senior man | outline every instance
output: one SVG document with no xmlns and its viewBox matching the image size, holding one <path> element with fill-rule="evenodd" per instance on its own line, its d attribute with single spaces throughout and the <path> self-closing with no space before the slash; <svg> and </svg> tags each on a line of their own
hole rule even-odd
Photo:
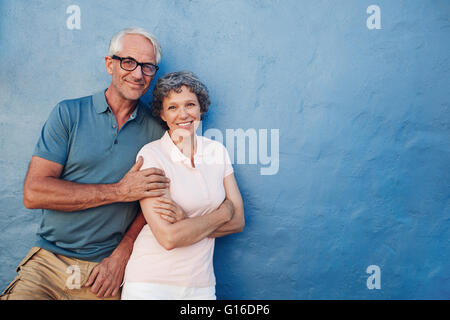
<svg viewBox="0 0 450 320">
<path fill-rule="evenodd" d="M 17 267 L 18 274 L 0 296 L 2 300 L 17 299 L 119 299 L 123 274 L 135 240 L 145 223 L 137 201 L 144 198 L 161 196 L 170 183 L 162 171 L 155 168 L 139 170 L 143 163 L 141 158 L 136 161 L 136 154 L 143 145 L 162 136 L 165 132 L 159 121 L 152 117 L 147 107 L 139 99 L 147 91 L 156 72 L 161 58 L 160 46 L 154 36 L 140 28 L 129 28 L 116 33 L 110 41 L 109 55 L 105 57 L 105 66 L 112 79 L 108 88 L 91 96 L 60 102 L 53 110 L 43 127 L 29 166 L 24 185 L 24 205 L 31 209 L 42 209 L 42 218 L 35 245 Z M 179 208 L 165 212 L 174 222 L 186 217 Z M 224 204 L 217 210 L 231 210 L 229 204 Z"/>
<path fill-rule="evenodd" d="M 140 28 L 129 28 L 121 31 L 111 38 L 109 55 L 105 59 L 106 70 L 113 77 L 108 88 L 91 96 L 61 102 L 54 108 L 44 126 L 30 162 L 24 186 L 24 205 L 31 209 L 44 209 L 35 245 L 17 268 L 18 275 L 3 292 L 1 299 L 89 299 L 109 297 L 117 300 L 122 276 L 135 239 L 144 224 L 143 215 L 137 215 L 139 207 L 136 201 L 149 196 L 159 196 L 169 182 L 162 171 L 153 169 L 139 171 L 142 161 L 135 162 L 135 157 L 140 148 L 149 141 L 160 138 L 164 131 L 158 122 L 149 114 L 148 109 L 139 99 L 147 90 L 157 70 L 161 55 L 160 47 L 154 36 Z"/>
</svg>

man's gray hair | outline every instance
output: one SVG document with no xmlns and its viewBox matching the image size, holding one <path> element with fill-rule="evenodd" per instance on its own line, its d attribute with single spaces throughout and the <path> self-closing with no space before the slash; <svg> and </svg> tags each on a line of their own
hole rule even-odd
<svg viewBox="0 0 450 320">
<path fill-rule="evenodd" d="M 196 94 L 198 100 L 200 104 L 200 112 L 203 114 L 207 112 L 210 104 L 210 100 L 207 87 L 191 72 L 187 71 L 180 71 L 178 72 L 169 73 L 158 79 L 153 92 L 152 113 L 155 117 L 159 117 L 162 110 L 162 103 L 164 98 L 168 97 L 171 91 L 179 93 L 181 92 L 181 87 L 184 86 L 188 88 L 192 93 Z"/>
<path fill-rule="evenodd" d="M 111 57 L 118 54 L 122 49 L 122 39 L 124 35 L 130 34 L 134 34 L 141 35 L 145 37 L 152 43 L 154 50 L 156 64 L 159 64 L 161 57 L 161 47 L 158 41 L 154 35 L 147 31 L 139 27 L 133 27 L 131 28 L 127 28 L 120 31 L 115 34 L 112 38 L 110 42 L 108 55 Z"/>
</svg>

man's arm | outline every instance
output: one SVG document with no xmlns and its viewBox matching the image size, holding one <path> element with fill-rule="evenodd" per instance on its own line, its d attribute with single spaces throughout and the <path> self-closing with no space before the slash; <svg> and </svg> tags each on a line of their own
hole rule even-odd
<svg viewBox="0 0 450 320">
<path fill-rule="evenodd" d="M 136 201 L 146 197 L 155 197 L 160 196 L 165 193 L 162 189 L 167 188 L 169 180 L 165 177 L 163 171 L 156 168 L 152 168 L 139 171 L 143 163 L 141 156 L 136 163 L 122 179 L 118 183 L 108 184 L 82 184 L 63 180 L 59 178 L 63 168 L 61 164 L 35 156 L 33 156 L 30 162 L 24 185 L 24 203 L 27 208 L 32 209 L 47 209 L 67 212 L 81 210 L 117 202 L 127 202 Z"/>
</svg>

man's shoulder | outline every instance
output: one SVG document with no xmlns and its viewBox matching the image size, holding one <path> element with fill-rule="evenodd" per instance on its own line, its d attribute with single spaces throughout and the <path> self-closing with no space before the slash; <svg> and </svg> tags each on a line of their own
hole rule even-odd
<svg viewBox="0 0 450 320">
<path fill-rule="evenodd" d="M 92 106 L 92 99 L 93 95 L 88 95 L 90 96 L 85 96 L 76 98 L 72 98 L 61 100 L 57 105 L 57 107 L 61 109 L 65 109 L 76 110 L 76 109 L 81 107 Z"/>
<path fill-rule="evenodd" d="M 73 121 L 78 118 L 80 114 L 82 109 L 86 109 L 90 105 L 92 105 L 91 100 L 92 102 L 92 96 L 83 96 L 85 97 L 66 99 L 62 100 L 55 105 L 52 110 L 47 121 L 57 120 L 67 124 Z"/>
<path fill-rule="evenodd" d="M 161 121 L 152 114 L 150 107 L 142 103 L 140 103 L 140 107 L 142 114 L 143 119 L 147 121 L 154 122 L 161 126 L 162 126 Z"/>
<path fill-rule="evenodd" d="M 166 130 L 163 125 L 163 124 L 160 119 L 155 117 L 152 113 L 150 108 L 149 107 L 142 104 L 140 106 L 140 118 L 141 118 L 140 122 L 142 127 L 146 129 L 147 132 L 151 132 L 152 138 L 151 136 L 151 140 L 155 140 L 161 138 L 165 132 Z"/>
<path fill-rule="evenodd" d="M 70 98 L 62 100 L 61 102 L 74 103 L 81 103 L 91 101 L 94 94 L 90 94 L 92 95 L 82 96 L 83 97 Z"/>
</svg>

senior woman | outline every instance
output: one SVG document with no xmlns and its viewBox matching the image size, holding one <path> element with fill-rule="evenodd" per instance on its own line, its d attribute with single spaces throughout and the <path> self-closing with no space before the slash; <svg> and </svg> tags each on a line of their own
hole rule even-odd
<svg viewBox="0 0 450 320">
<path fill-rule="evenodd" d="M 215 277 L 213 267 L 213 256 L 215 237 L 242 231 L 245 223 L 242 198 L 233 173 L 233 169 L 227 151 L 223 145 L 217 142 L 195 134 L 202 115 L 207 112 L 210 102 L 207 88 L 191 72 L 174 72 L 166 75 L 158 80 L 153 92 L 152 113 L 166 123 L 168 129 L 162 138 L 146 145 L 139 152 L 137 158 L 142 156 L 144 161 L 142 169 L 153 167 L 162 169 L 170 180 L 169 189 L 162 198 L 147 198 L 140 201 L 142 211 L 147 222 L 135 242 L 133 250 L 125 271 L 125 281 L 122 292 L 122 299 L 157 299 L 161 300 L 190 299 L 215 300 Z"/>
</svg>

